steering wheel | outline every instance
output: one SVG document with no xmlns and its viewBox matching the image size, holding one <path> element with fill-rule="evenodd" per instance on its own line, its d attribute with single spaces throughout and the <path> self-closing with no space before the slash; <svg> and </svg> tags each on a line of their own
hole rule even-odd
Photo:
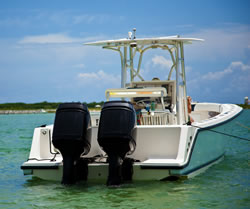
<svg viewBox="0 0 250 209">
<path fill-rule="evenodd" d="M 145 102 L 143 100 L 139 100 L 141 101 L 136 102 L 136 105 L 142 109 L 144 109 L 146 106 Z"/>
<path fill-rule="evenodd" d="M 147 105 L 145 102 L 146 101 L 152 102 L 151 101 L 150 99 L 144 99 L 146 100 L 141 100 L 137 102 L 136 101 L 136 105 L 143 109 L 145 109 Z"/>
</svg>

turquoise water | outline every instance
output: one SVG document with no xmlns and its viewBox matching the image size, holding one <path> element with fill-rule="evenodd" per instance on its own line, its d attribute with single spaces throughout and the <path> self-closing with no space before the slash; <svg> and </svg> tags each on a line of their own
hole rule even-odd
<svg viewBox="0 0 250 209">
<path fill-rule="evenodd" d="M 54 114 L 28 114 L 26 115 L 0 115 L 0 208 L 107 208 L 250 208 L 250 142 L 240 140 L 231 138 L 228 142 L 226 155 L 224 160 L 220 163 L 215 165 L 204 173 L 192 179 L 185 180 L 158 182 L 138 182 L 126 184 L 119 188 L 107 188 L 104 184 L 84 183 L 69 187 L 62 186 L 59 182 L 46 181 L 30 176 L 23 176 L 20 166 L 28 157 L 34 128 L 43 124 L 52 124 L 54 119 Z M 242 114 L 237 118 L 232 134 L 246 138 L 250 138 L 250 130 L 243 126 L 250 127 L 250 110 L 244 110 Z"/>
</svg>

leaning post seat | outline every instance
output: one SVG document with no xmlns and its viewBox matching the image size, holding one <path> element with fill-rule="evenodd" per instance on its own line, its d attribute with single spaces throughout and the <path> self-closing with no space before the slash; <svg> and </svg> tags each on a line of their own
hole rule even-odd
<svg viewBox="0 0 250 209">
<path fill-rule="evenodd" d="M 132 154 L 136 147 L 135 129 L 136 119 L 136 114 L 133 106 L 130 102 L 122 101 L 110 101 L 105 103 L 101 111 L 101 115 L 100 120 L 98 132 L 98 142 L 102 149 L 107 153 L 109 162 L 109 174 L 108 178 L 107 185 L 119 185 L 122 180 L 122 170 L 121 166 L 124 159 L 127 154 Z"/>
<path fill-rule="evenodd" d="M 86 154 L 89 152 L 91 144 L 91 124 L 90 115 L 88 109 L 86 105 L 81 103 L 61 103 L 57 109 L 55 119 L 53 130 L 52 142 L 55 148 L 59 150 L 62 155 L 63 159 L 63 171 L 62 184 L 71 184 L 75 183 L 76 179 L 75 167 L 74 165 L 76 161 L 80 159 L 80 154 Z"/>
</svg>

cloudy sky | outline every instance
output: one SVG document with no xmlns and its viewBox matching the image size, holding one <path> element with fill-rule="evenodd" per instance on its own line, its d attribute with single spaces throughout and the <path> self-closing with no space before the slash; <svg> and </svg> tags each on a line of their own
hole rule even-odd
<svg viewBox="0 0 250 209">
<path fill-rule="evenodd" d="M 187 76 L 187 93 L 196 101 L 205 102 L 203 101 L 226 103 L 242 103 L 245 96 L 250 96 L 250 1 L 246 0 L 237 1 L 227 0 L 197 0 L 181 1 L 153 0 L 99 1 L 95 0 L 87 1 L 76 0 L 72 1 L 60 0 L 27 0 L 23 1 L 17 0 L 1 1 L 0 12 L 0 103 L 13 102 L 24 102 L 29 103 L 45 101 L 54 102 L 84 101 L 88 102 L 105 100 L 105 88 L 115 88 L 120 86 L 120 62 L 118 53 L 92 46 L 84 46 L 83 43 L 107 39 L 126 38 L 129 31 L 137 27 L 137 38 L 166 36 L 179 34 L 184 37 L 204 38 L 206 42 L 186 46 L 185 53 Z M 142 65 L 142 73 L 145 78 L 151 80 L 155 75 L 165 80 L 169 69 L 169 57 L 161 50 L 155 50 L 153 54 L 148 53 Z"/>
</svg>

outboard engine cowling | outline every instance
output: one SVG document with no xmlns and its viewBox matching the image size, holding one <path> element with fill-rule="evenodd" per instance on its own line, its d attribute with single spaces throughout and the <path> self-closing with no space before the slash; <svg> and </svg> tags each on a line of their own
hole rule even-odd
<svg viewBox="0 0 250 209">
<path fill-rule="evenodd" d="M 119 185 L 122 180 L 122 163 L 124 159 L 127 154 L 132 154 L 136 147 L 135 131 L 136 115 L 133 105 L 129 102 L 123 101 L 111 101 L 105 103 L 102 109 L 101 114 L 99 125 L 98 134 L 98 143 L 107 154 L 109 163 L 109 174 L 107 182 L 107 185 Z"/>
<path fill-rule="evenodd" d="M 86 105 L 81 103 L 64 103 L 59 105 L 56 112 L 55 120 L 54 124 L 52 142 L 55 148 L 59 150 L 62 155 L 63 159 L 63 171 L 62 184 L 74 184 L 76 181 L 76 175 L 75 171 L 76 169 L 75 162 L 79 159 L 81 154 L 86 154 L 89 152 L 91 145 L 91 124 L 90 115 L 88 109 Z"/>
</svg>

